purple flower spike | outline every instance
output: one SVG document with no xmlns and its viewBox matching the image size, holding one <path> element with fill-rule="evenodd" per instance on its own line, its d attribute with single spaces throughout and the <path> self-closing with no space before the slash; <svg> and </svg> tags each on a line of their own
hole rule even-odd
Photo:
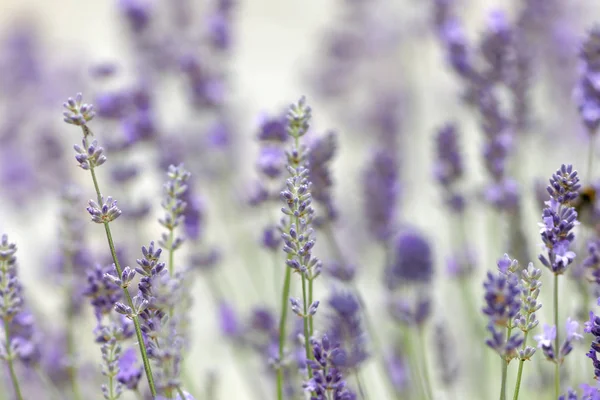
<svg viewBox="0 0 600 400">
<path fill-rule="evenodd" d="M 119 366 L 119 371 L 116 377 L 118 381 L 130 390 L 136 390 L 139 382 L 142 376 L 143 370 L 137 359 L 137 350 L 130 348 L 123 352 L 118 362 Z"/>
<path fill-rule="evenodd" d="M 391 279 L 388 283 L 391 287 L 395 287 L 400 283 L 429 283 L 433 275 L 433 255 L 432 250 L 428 241 L 425 237 L 416 232 L 406 232 L 399 235 L 395 241 L 394 248 L 394 260 L 391 266 L 387 266 L 389 270 L 387 276 Z"/>
<path fill-rule="evenodd" d="M 394 223 L 397 210 L 396 205 L 400 190 L 396 159 L 387 151 L 378 151 L 372 155 L 363 179 L 364 185 L 364 211 L 367 221 L 368 229 L 375 239 L 382 242 L 386 242 L 392 235 L 395 228 Z"/>
<path fill-rule="evenodd" d="M 328 337 L 324 335 L 320 342 L 316 340 L 311 340 L 312 353 L 314 359 L 306 360 L 313 372 L 313 377 L 307 382 L 304 385 L 305 390 L 313 393 L 312 399 L 319 400 L 327 400 L 332 398 L 335 400 L 355 400 L 356 396 L 347 386 L 346 382 L 339 368 L 339 364 L 345 363 L 345 353 L 336 345 L 331 343 Z"/>
<path fill-rule="evenodd" d="M 590 135 L 594 135 L 597 131 L 600 124 L 600 26 L 596 26 L 589 31 L 587 38 L 583 42 L 580 52 L 580 57 L 583 63 L 583 71 L 580 77 L 576 91 L 576 95 L 580 116 Z"/>
</svg>

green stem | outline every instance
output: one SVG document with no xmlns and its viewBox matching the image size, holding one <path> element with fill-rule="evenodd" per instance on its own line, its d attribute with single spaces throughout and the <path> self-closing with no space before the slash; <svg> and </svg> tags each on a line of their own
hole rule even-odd
<svg viewBox="0 0 600 400">
<path fill-rule="evenodd" d="M 284 352 L 286 337 L 286 327 L 288 303 L 290 289 L 291 273 L 291 268 L 286 265 L 285 268 L 286 269 L 281 300 L 281 316 L 279 326 L 279 364 L 277 370 L 277 396 L 278 400 L 283 400 L 283 364 Z M 290 259 L 291 255 L 287 258 Z"/>
<path fill-rule="evenodd" d="M 559 348 L 559 339 L 558 318 L 559 314 L 558 303 L 558 279 L 559 275 L 555 273 L 554 278 L 554 322 L 556 334 L 554 343 L 555 363 L 555 380 L 554 384 L 555 392 L 555 398 L 558 398 L 560 391 L 560 371 Z"/>
<path fill-rule="evenodd" d="M 40 380 L 44 386 L 50 393 L 50 398 L 56 400 L 60 400 L 64 399 L 64 395 L 62 395 L 43 369 L 38 364 L 34 364 L 34 369 Z"/>
<path fill-rule="evenodd" d="M 418 343 L 420 350 L 421 355 L 419 357 L 422 361 L 421 365 L 424 383 L 424 390 L 428 399 L 432 400 L 434 399 L 432 385 L 429 376 L 429 371 L 427 359 L 427 353 L 425 343 L 425 330 L 422 325 L 419 330 L 418 339 Z"/>
<path fill-rule="evenodd" d="M 506 385 L 507 373 L 508 361 L 503 356 L 501 359 L 502 376 L 500 396 L 500 400 L 505 400 L 506 398 Z M 511 336 L 512 330 L 512 321 L 510 320 L 509 319 L 506 340 L 508 341 Z"/>
<path fill-rule="evenodd" d="M 157 393 L 153 376 L 144 341 L 138 316 L 133 314 L 132 318 L 134 325 L 137 339 L 148 383 L 152 396 L 156 397 Z M 104 223 L 107 240 L 118 277 L 122 277 L 122 270 L 119 263 L 110 228 L 108 222 Z M 92 166 L 90 170 L 99 205 L 102 206 L 102 197 L 95 172 Z M 135 309 L 131 296 L 127 288 L 122 288 L 128 306 Z"/>
<path fill-rule="evenodd" d="M 305 339 L 304 339 L 306 359 L 308 360 L 312 358 L 311 356 L 311 352 L 309 336 L 308 310 L 307 299 L 306 277 L 302 273 L 302 282 L 303 304 L 303 312 L 304 316 L 303 319 L 304 333 Z M 312 370 L 309 365 L 307 365 L 308 375 L 309 379 L 312 378 Z"/>
<path fill-rule="evenodd" d="M 588 151 L 587 175 L 584 177 L 587 182 L 592 182 L 593 168 L 594 150 L 595 139 L 595 135 L 591 135 L 589 144 Z"/>
<path fill-rule="evenodd" d="M 384 381 L 386 382 L 387 388 L 390 394 L 395 394 L 396 392 L 389 374 L 388 374 L 385 360 L 382 350 L 382 344 L 371 320 L 370 315 L 363 297 L 359 289 L 355 279 L 350 281 L 350 285 L 355 293 L 362 312 L 365 325 L 373 346 L 373 354 L 377 355 L 378 362 L 380 369 L 380 373 L 385 377 Z M 335 236 L 330 223 L 326 223 L 323 227 L 323 231 L 331 249 L 337 259 L 346 265 L 346 260 L 338 243 Z M 384 246 L 384 259 L 386 256 L 387 250 Z"/>
<path fill-rule="evenodd" d="M 505 400 L 506 398 L 506 387 L 507 369 L 508 365 L 507 361 L 503 358 L 502 357 L 501 362 L 502 373 L 501 378 L 502 379 L 501 383 L 500 400 Z"/>
<path fill-rule="evenodd" d="M 358 368 L 354 368 L 354 374 L 358 391 L 360 395 L 361 399 L 365 400 L 368 398 L 364 389 L 364 386 L 361 379 L 360 372 Z"/>
<path fill-rule="evenodd" d="M 313 301 L 313 279 L 311 276 L 308 280 L 308 302 L 309 306 L 312 305 Z M 311 315 L 309 316 L 308 317 L 309 329 L 309 333 L 310 337 L 312 337 L 314 332 L 313 327 L 313 316 Z"/>
<path fill-rule="evenodd" d="M 66 340 L 67 352 L 69 359 L 69 363 L 67 370 L 69 380 L 73 394 L 74 400 L 80 400 L 81 396 L 77 376 L 77 369 L 74 364 L 77 351 L 73 335 L 73 330 L 75 313 L 72 308 L 74 284 L 73 279 L 73 254 L 65 254 L 65 260 L 66 278 L 68 287 L 66 293 Z"/>
<path fill-rule="evenodd" d="M 521 382 L 523 368 L 525 360 L 520 358 L 517 376 L 514 393 L 513 400 L 518 400 Z M 529 331 L 525 331 L 524 338 L 522 346 L 523 351 L 526 347 L 527 339 Z"/>
<path fill-rule="evenodd" d="M 172 278 L 173 277 L 174 271 L 174 256 L 175 250 L 173 249 L 174 235 L 174 229 L 170 228 L 169 231 L 169 251 L 168 266 L 169 274 Z"/>
<path fill-rule="evenodd" d="M 114 400 L 115 399 L 114 388 L 114 375 L 110 374 L 108 377 L 109 381 L 109 398 L 110 400 Z"/>
<path fill-rule="evenodd" d="M 6 345 L 6 350 L 8 354 L 6 356 L 6 360 L 10 374 L 11 379 L 15 394 L 17 400 L 23 400 L 21 391 L 17 377 L 15 372 L 13 360 L 14 360 L 14 355 L 11 350 L 10 331 L 9 321 L 8 317 L 4 319 L 4 326 Z M 7 301 L 6 295 L 4 301 Z"/>
</svg>

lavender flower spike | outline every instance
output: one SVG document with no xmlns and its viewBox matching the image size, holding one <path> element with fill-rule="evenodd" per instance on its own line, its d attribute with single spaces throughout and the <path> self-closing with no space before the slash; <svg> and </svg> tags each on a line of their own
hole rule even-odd
<svg viewBox="0 0 600 400">
<path fill-rule="evenodd" d="M 283 360 L 286 336 L 286 322 L 289 297 L 291 274 L 292 270 L 300 274 L 302 282 L 302 309 L 306 359 L 311 359 L 309 339 L 313 331 L 313 315 L 316 311 L 317 302 L 313 301 L 313 282 L 321 273 L 321 262 L 311 254 L 315 243 L 312 225 L 314 214 L 312 205 L 311 184 L 309 180 L 309 171 L 307 167 L 307 149 L 300 145 L 300 138 L 306 134 L 311 116 L 311 109 L 306 104 L 305 98 L 301 98 L 297 103 L 290 106 L 288 112 L 288 134 L 293 140 L 292 150 L 286 152 L 287 160 L 287 169 L 290 175 L 286 182 L 286 189 L 279 194 L 284 206 L 281 210 L 284 215 L 281 228 L 284 245 L 283 250 L 287 254 L 286 269 L 282 294 L 278 357 L 280 362 Z M 278 400 L 283 400 L 283 368 L 279 367 L 277 371 L 277 388 Z M 300 302 L 293 300 L 292 304 L 294 312 L 300 312 Z M 311 378 L 312 373 L 309 365 L 308 372 Z"/>
<path fill-rule="evenodd" d="M 337 346 L 332 344 L 325 334 L 320 341 L 315 340 L 311 340 L 313 359 L 306 360 L 308 364 L 314 372 L 314 376 L 304 385 L 306 390 L 313 393 L 311 399 L 318 400 L 355 400 L 356 396 L 348 387 L 340 370 L 339 366 L 344 364 L 346 359 L 346 353 Z"/>
<path fill-rule="evenodd" d="M 600 74 L 600 26 L 594 26 L 589 32 L 581 47 L 580 56 L 583 62 L 583 69 L 577 89 L 576 94 L 580 116 L 590 135 L 595 135 L 600 125 L 600 88 L 599 84 Z"/>
<path fill-rule="evenodd" d="M 18 313 L 22 310 L 24 302 L 22 294 L 22 287 L 17 274 L 16 252 L 17 248 L 15 244 L 8 241 L 7 235 L 2 235 L 0 243 L 0 319 L 2 319 L 4 328 L 4 342 L 0 344 L 0 359 L 6 362 L 9 370 L 13 387 L 17 400 L 23 400 L 19 383 L 14 367 L 14 361 L 19 354 L 18 344 L 20 340 L 16 333 L 11 330 L 11 322 Z"/>
</svg>

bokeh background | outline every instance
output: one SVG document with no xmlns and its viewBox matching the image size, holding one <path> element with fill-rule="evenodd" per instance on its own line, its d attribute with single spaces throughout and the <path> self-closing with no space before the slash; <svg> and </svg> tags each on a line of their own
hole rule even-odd
<svg viewBox="0 0 600 400">
<path fill-rule="evenodd" d="M 466 340 L 466 322 L 482 308 L 482 276 L 507 249 L 506 220 L 495 223 L 479 194 L 487 179 L 480 154 L 483 141 L 476 114 L 462 100 L 463 85 L 447 64 L 444 49 L 434 29 L 434 0 L 370 1 L 349 0 L 289 1 L 236 1 L 225 21 L 214 21 L 215 0 L 31 1 L 1 0 L 0 25 L 0 229 L 16 242 L 27 300 L 45 331 L 58 333 L 64 305 L 63 286 L 54 274 L 59 235 L 61 192 L 68 182 L 81 187 L 81 216 L 86 219 L 86 199 L 94 197 L 89 175 L 77 168 L 71 145 L 80 142 L 80 131 L 62 122 L 62 102 L 81 91 L 85 101 L 97 104 L 104 94 L 143 88 L 151 100 L 153 114 L 150 140 L 131 139 L 128 110 L 115 111 L 117 118 L 97 117 L 90 125 L 99 141 L 107 148 L 108 163 L 99 172 L 104 192 L 117 198 L 126 215 L 136 205 L 150 204 L 149 217 L 135 222 L 123 217 L 113 224 L 115 239 L 122 246 L 127 266 L 135 263 L 141 245 L 160 238 L 160 200 L 166 162 L 184 161 L 192 171 L 194 192 L 202 206 L 202 234 L 178 253 L 178 263 L 186 264 L 190 253 L 218 249 L 221 258 L 213 274 L 198 276 L 193 285 L 193 341 L 185 362 L 184 382 L 191 393 L 202 393 L 213 381 L 216 399 L 272 398 L 273 386 L 259 357 L 241 362 L 220 328 L 213 287 L 231 302 L 241 321 L 259 304 L 278 309 L 277 263 L 260 245 L 263 224 L 278 221 L 280 204 L 255 209 L 246 205 L 260 177 L 256 170 L 261 117 L 281 115 L 287 106 L 304 94 L 313 110 L 313 137 L 333 129 L 340 142 L 332 164 L 335 202 L 340 211 L 335 232 L 346 258 L 357 266 L 357 285 L 367 300 L 367 309 L 385 344 L 395 333 L 385 309 L 386 294 L 382 284 L 384 256 L 365 229 L 363 177 L 371 149 L 376 147 L 380 129 L 396 132 L 400 191 L 397 224 L 419 228 L 432 242 L 436 263 L 432 324 L 446 323 L 459 366 L 469 365 L 471 354 L 484 352 L 483 343 Z M 579 119 L 573 93 L 579 72 L 578 47 L 587 29 L 600 19 L 599 6 L 592 1 L 492 1 L 456 0 L 453 10 L 466 26 L 469 39 L 476 44 L 492 10 L 501 10 L 514 22 L 526 6 L 538 11 L 535 40 L 531 40 L 531 124 L 520 135 L 511 160 L 523 197 L 522 225 L 528 238 L 523 264 L 537 260 L 540 246 L 537 223 L 542 209 L 535 196 L 536 181 L 546 179 L 562 163 L 573 163 L 581 172 L 586 168 L 589 138 Z M 466 167 L 465 192 L 473 201 L 468 216 L 467 231 L 478 269 L 472 280 L 473 302 L 467 310 L 457 297 L 456 284 L 446 273 L 446 260 L 450 253 L 449 216 L 433 177 L 435 132 L 447 121 L 459 123 Z M 100 398 L 99 347 L 93 343 L 91 310 L 82 310 L 77 330 L 82 372 L 91 398 Z M 363 369 L 370 399 L 389 398 L 379 364 L 370 360 Z M 186 57 L 196 60 L 216 77 L 202 93 L 191 91 L 194 75 L 182 66 Z M 90 223 L 85 232 L 86 241 L 99 258 L 107 256 L 102 230 Z M 111 170 L 133 163 L 140 169 L 139 177 L 126 186 L 111 180 Z M 572 385 L 592 376 L 580 347 Z M 453 393 L 440 389 L 437 398 L 475 398 L 466 385 L 458 384 Z M 317 233 L 316 253 L 327 262 L 333 254 Z M 335 283 L 325 278 L 317 286 L 316 296 L 325 299 Z M 432 375 L 436 375 L 435 335 L 430 335 Z M 112 77 L 100 77 L 100 68 L 116 67 Z M 550 322 L 550 308 L 542 309 L 540 320 Z M 248 382 L 257 382 L 266 398 L 253 391 Z M 563 316 L 573 309 L 566 295 Z M 490 392 L 495 394 L 497 381 L 490 377 Z M 565 290 L 574 290 L 575 284 L 565 281 Z M 135 23 L 148 25 L 136 32 Z M 588 183 L 598 174 L 581 178 Z M 531 378 L 532 391 L 540 383 Z"/>
</svg>

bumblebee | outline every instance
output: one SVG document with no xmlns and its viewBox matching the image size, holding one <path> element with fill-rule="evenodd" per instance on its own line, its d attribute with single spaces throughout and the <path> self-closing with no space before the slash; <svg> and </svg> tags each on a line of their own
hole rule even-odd
<svg viewBox="0 0 600 400">
<path fill-rule="evenodd" d="M 598 223 L 598 211 L 596 211 L 596 202 L 598 197 L 597 188 L 593 185 L 585 185 L 579 191 L 579 195 L 571 204 L 577 212 L 579 221 L 584 225 L 595 227 Z"/>
</svg>

